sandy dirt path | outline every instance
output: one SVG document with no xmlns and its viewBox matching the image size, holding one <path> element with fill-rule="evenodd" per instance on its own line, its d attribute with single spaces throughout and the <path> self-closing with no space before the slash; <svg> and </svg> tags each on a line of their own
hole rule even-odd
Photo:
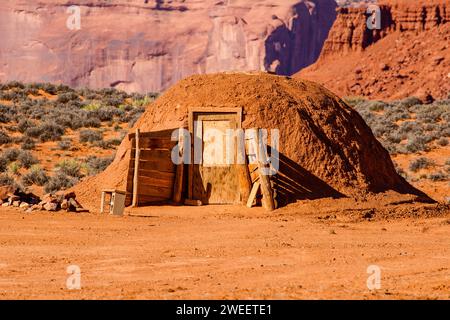
<svg viewBox="0 0 450 320">
<path fill-rule="evenodd" d="M 294 299 L 391 299 L 395 298 L 430 299 L 450 299 L 450 217 L 385 221 L 343 222 L 338 219 L 322 219 L 316 214 L 268 214 L 260 209 L 222 207 L 181 208 L 171 207 L 141 209 L 132 213 L 137 216 L 113 217 L 96 214 L 60 214 L 38 213 L 28 214 L 12 209 L 0 208 L 0 299 L 42 299 Z M 68 265 L 78 265 L 81 270 L 82 290 L 67 290 L 66 285 Z M 368 265 L 378 265 L 381 269 L 381 290 L 369 291 L 366 284 Z"/>
</svg>

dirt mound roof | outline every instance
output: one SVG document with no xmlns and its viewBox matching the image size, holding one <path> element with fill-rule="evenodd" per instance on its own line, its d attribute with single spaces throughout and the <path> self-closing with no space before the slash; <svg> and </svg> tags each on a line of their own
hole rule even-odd
<svg viewBox="0 0 450 320">
<path fill-rule="evenodd" d="M 135 126 L 143 132 L 187 127 L 188 111 L 190 107 L 211 107 L 224 108 L 243 107 L 243 128 L 280 129 L 280 153 L 296 171 L 297 175 L 292 177 L 301 187 L 304 198 L 311 199 L 330 196 L 338 194 L 354 197 L 360 197 L 372 192 L 394 190 L 402 193 L 421 194 L 397 174 L 388 153 L 376 139 L 359 114 L 347 105 L 335 95 L 320 85 L 312 82 L 261 73 L 252 74 L 236 73 L 192 76 L 179 82 L 156 101 L 150 105 Z M 131 148 L 130 141 L 126 137 L 118 150 L 115 160 L 106 171 L 77 185 L 75 189 L 78 198 L 85 207 L 98 208 L 100 190 L 106 188 L 116 188 L 125 189 Z"/>
</svg>

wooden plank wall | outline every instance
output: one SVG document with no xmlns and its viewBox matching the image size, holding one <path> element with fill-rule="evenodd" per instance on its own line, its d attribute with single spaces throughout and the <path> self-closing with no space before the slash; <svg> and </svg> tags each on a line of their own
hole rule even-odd
<svg viewBox="0 0 450 320">
<path fill-rule="evenodd" d="M 176 172 L 176 168 L 171 159 L 171 154 L 173 147 L 178 143 L 175 141 L 171 141 L 171 137 L 172 131 L 157 132 L 141 133 L 139 136 L 139 144 L 140 153 L 138 169 L 138 200 L 136 205 L 139 206 L 169 202 L 172 198 Z M 127 185 L 126 206 L 132 205 L 133 187 L 133 180 L 135 167 L 136 139 L 135 134 L 130 135 L 132 147 L 127 181 Z"/>
</svg>

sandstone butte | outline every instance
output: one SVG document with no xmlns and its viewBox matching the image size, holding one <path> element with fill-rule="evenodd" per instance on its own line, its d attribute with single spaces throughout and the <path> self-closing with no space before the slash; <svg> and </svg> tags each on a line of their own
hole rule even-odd
<svg viewBox="0 0 450 320">
<path fill-rule="evenodd" d="M 113 87 L 131 92 L 158 92 L 168 88 L 179 80 L 190 75 L 232 70 L 270 70 L 282 74 L 292 74 L 316 61 L 336 16 L 336 2 L 332 0 L 166 0 L 111 0 L 107 1 L 81 0 L 75 2 L 81 9 L 81 30 L 68 30 L 66 23 L 71 14 L 66 11 L 72 3 L 65 0 L 41 0 L 37 6 L 36 2 L 19 0 L 3 0 L 0 9 L 0 81 L 18 80 L 25 82 L 50 82 L 63 83 L 75 87 L 87 86 L 94 88 Z"/>
<path fill-rule="evenodd" d="M 402 0 L 383 0 L 379 2 L 381 10 L 381 30 L 367 30 L 366 25 L 366 8 L 340 8 L 335 22 L 326 41 L 318 62 L 300 72 L 299 77 L 317 81 L 341 96 L 363 96 L 375 99 L 399 99 L 410 96 L 416 96 L 426 101 L 432 98 L 447 98 L 450 92 L 450 0 L 420 0 L 416 1 Z"/>
</svg>

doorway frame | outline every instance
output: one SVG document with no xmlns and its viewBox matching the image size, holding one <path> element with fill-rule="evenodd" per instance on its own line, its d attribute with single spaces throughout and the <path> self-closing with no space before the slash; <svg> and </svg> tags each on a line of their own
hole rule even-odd
<svg viewBox="0 0 450 320">
<path fill-rule="evenodd" d="M 242 115 L 243 111 L 242 107 L 192 107 L 188 109 L 188 128 L 191 138 L 191 151 L 190 155 L 194 155 L 194 120 L 196 114 L 235 114 L 237 122 L 237 129 L 242 129 Z M 193 199 L 194 177 L 194 162 L 192 157 L 188 172 L 188 199 L 193 200 L 199 200 L 197 199 Z"/>
</svg>

